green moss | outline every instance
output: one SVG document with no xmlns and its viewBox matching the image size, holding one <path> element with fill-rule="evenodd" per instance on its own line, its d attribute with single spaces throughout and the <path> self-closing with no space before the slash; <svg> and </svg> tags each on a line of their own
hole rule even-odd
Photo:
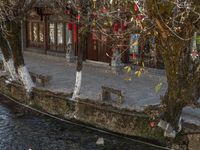
<svg viewBox="0 0 200 150">
<path fill-rule="evenodd" d="M 163 135 L 164 135 L 163 132 L 164 131 L 159 128 L 155 126 L 156 127 L 151 127 L 150 124 L 149 118 L 145 118 L 137 117 L 136 121 L 135 119 L 136 125 L 137 125 L 135 131 L 136 129 L 137 134 L 136 132 L 137 136 L 139 136 L 150 139 L 157 140 L 160 142 L 164 143 L 165 141 L 165 139 Z"/>
</svg>

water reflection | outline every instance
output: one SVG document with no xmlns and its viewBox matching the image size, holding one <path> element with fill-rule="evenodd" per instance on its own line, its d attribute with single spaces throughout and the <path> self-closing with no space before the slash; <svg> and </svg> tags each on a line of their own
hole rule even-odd
<svg viewBox="0 0 200 150">
<path fill-rule="evenodd" d="M 25 115 L 21 115 L 18 110 L 20 107 L 13 104 L 9 102 L 10 103 L 5 104 L 5 99 L 0 97 L 0 150 L 30 150 L 28 149 L 35 150 L 147 150 L 145 149 L 152 150 L 156 150 L 156 148 L 147 146 L 148 145 L 143 145 L 126 140 L 122 139 L 112 136 L 93 131 L 83 128 L 61 122 L 44 116 L 38 115 L 31 113 Z M 96 142 L 99 137 L 103 137 L 105 142 L 103 146 L 96 145 Z"/>
</svg>

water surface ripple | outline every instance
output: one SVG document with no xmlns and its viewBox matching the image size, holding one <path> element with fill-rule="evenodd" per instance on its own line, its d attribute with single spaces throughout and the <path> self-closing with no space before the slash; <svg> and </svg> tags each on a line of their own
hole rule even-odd
<svg viewBox="0 0 200 150">
<path fill-rule="evenodd" d="M 40 115 L 32 113 L 23 113 L 19 112 L 19 106 L 15 104 L 8 102 L 4 98 L 0 96 L 0 150 L 159 150 L 154 147 L 150 147 L 150 146 L 132 142 L 128 140 L 105 134 L 100 133 L 76 126 L 58 121 L 45 116 Z M 97 138 L 104 138 L 104 145 L 96 145 Z"/>
</svg>

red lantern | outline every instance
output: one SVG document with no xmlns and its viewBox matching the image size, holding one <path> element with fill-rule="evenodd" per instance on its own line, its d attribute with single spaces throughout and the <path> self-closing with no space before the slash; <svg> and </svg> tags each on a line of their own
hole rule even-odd
<svg viewBox="0 0 200 150">
<path fill-rule="evenodd" d="M 119 31 L 119 27 L 118 23 L 115 23 L 114 26 L 114 32 L 118 32 Z"/>
<path fill-rule="evenodd" d="M 134 11 L 137 12 L 138 12 L 139 9 L 137 4 L 135 2 L 134 5 Z"/>
<path fill-rule="evenodd" d="M 69 22 L 68 25 L 68 30 L 70 30 L 71 31 L 73 27 L 73 26 L 72 22 Z"/>
</svg>

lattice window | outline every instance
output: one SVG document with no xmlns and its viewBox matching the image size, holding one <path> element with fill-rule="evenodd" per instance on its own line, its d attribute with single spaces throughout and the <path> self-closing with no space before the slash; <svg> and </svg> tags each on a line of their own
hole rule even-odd
<svg viewBox="0 0 200 150">
<path fill-rule="evenodd" d="M 64 25 L 63 27 L 63 23 L 58 23 L 57 26 L 57 43 L 58 45 L 62 45 L 63 43 L 63 33 L 64 35 L 63 29 Z"/>
<path fill-rule="evenodd" d="M 54 23 L 50 23 L 49 26 L 49 32 L 50 44 L 55 44 L 55 24 Z"/>
</svg>

